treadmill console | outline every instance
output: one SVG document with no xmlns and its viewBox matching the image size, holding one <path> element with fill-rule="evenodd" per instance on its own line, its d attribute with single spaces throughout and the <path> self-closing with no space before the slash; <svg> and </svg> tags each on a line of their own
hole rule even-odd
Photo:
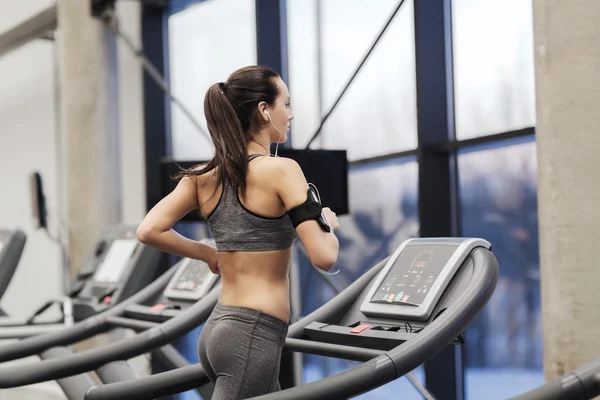
<svg viewBox="0 0 600 400">
<path fill-rule="evenodd" d="M 361 311 L 364 315 L 374 317 L 382 317 L 426 321 L 430 316 L 438 301 L 457 271 L 471 251 L 476 247 L 490 248 L 490 244 L 483 239 L 470 239 L 451 238 L 447 239 L 412 239 L 404 242 L 390 258 L 375 280 L 361 306 Z"/>
<path fill-rule="evenodd" d="M 176 300 L 197 301 L 209 292 L 219 277 L 211 272 L 207 264 L 203 261 L 186 258 L 180 261 L 180 266 L 168 285 L 164 292 L 164 296 L 171 300 Z"/>
<path fill-rule="evenodd" d="M 88 254 L 81 267 L 76 283 L 68 294 L 73 300 L 73 313 L 76 320 L 86 318 L 128 298 L 149 284 L 155 278 L 158 271 L 161 252 L 149 246 L 144 245 L 138 241 L 136 234 L 137 226 L 115 225 L 105 228 Z"/>
<path fill-rule="evenodd" d="M 139 243 L 136 239 L 127 238 L 129 239 L 117 239 L 112 242 L 100 264 L 98 266 L 92 278 L 95 282 L 107 284 L 112 284 L 118 282 L 121 278 Z"/>
</svg>

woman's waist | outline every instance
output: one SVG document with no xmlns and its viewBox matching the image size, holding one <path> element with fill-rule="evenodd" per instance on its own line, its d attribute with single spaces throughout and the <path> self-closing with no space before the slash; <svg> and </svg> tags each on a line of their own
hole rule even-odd
<svg viewBox="0 0 600 400">
<path fill-rule="evenodd" d="M 290 314 L 289 293 L 289 286 L 287 282 L 281 282 L 277 283 L 269 282 L 264 282 L 254 279 L 245 281 L 229 282 L 224 278 L 222 285 L 222 289 L 219 298 L 219 303 L 223 305 L 241 307 L 257 310 L 277 318 L 285 322 L 289 321 Z"/>
<path fill-rule="evenodd" d="M 290 247 L 278 250 L 254 251 L 218 251 L 219 264 L 232 271 L 248 272 L 254 274 L 269 274 L 276 271 L 287 271 L 287 267 L 291 258 L 291 249 Z"/>
</svg>

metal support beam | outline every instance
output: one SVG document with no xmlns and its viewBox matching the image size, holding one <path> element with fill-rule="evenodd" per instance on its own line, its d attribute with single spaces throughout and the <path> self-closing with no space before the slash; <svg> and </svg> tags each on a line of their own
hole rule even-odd
<svg viewBox="0 0 600 400">
<path fill-rule="evenodd" d="M 0 34 L 0 57 L 36 39 L 44 37 L 49 32 L 56 30 L 58 25 L 57 18 L 57 6 L 53 5 L 12 28 Z"/>
<path fill-rule="evenodd" d="M 419 181 L 419 201 L 420 231 L 422 237 L 447 236 L 456 236 L 458 232 L 457 181 L 456 161 L 454 150 L 442 148 L 455 139 L 451 11 L 450 0 L 414 1 L 414 9 L 417 93 Z M 425 364 L 426 385 L 435 397 L 451 400 L 464 400 L 464 374 L 460 347 L 450 346 Z"/>
<path fill-rule="evenodd" d="M 257 64 L 267 66 L 273 69 L 279 73 L 283 80 L 289 87 L 288 62 L 287 39 L 287 15 L 286 0 L 255 0 L 256 26 L 257 52 Z M 292 142 L 290 134 L 286 143 L 280 145 L 280 147 L 289 148 Z"/>
<path fill-rule="evenodd" d="M 161 183 L 161 159 L 170 155 L 170 129 L 168 100 L 165 92 L 156 82 L 146 69 L 144 71 L 143 80 L 144 102 L 145 157 L 146 175 L 146 211 L 148 211 L 163 198 Z M 142 7 L 142 45 L 144 54 L 160 75 L 168 78 L 168 38 L 167 33 L 168 15 L 165 9 L 153 7 Z M 151 362 L 152 373 L 164 372 L 165 368 L 159 359 L 152 357 Z M 164 272 L 170 265 L 169 256 L 164 254 L 160 262 L 159 273 Z"/>
<path fill-rule="evenodd" d="M 168 156 L 169 128 L 166 103 L 167 99 L 164 91 L 158 86 L 146 70 L 143 77 L 144 103 L 145 145 L 146 179 L 146 206 L 148 211 L 162 199 L 161 180 L 156 178 L 161 176 L 160 163 L 161 159 Z M 164 34 L 166 26 L 168 20 L 161 9 L 153 8 L 144 8 L 142 16 L 142 42 L 145 55 L 162 76 L 166 76 L 166 72 L 168 61 L 166 54 L 168 42 Z"/>
<path fill-rule="evenodd" d="M 288 77 L 287 27 L 286 14 L 286 0 L 256 0 L 255 6 L 256 16 L 257 59 L 258 64 L 267 66 L 277 71 L 285 82 L 289 84 Z"/>
</svg>

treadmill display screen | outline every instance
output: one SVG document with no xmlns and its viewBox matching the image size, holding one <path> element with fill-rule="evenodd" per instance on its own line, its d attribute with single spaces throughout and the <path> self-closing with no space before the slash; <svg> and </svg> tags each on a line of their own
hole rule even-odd
<svg viewBox="0 0 600 400">
<path fill-rule="evenodd" d="M 93 281 L 107 283 L 114 283 L 118 282 L 130 259 L 138 243 L 138 241 L 134 239 L 120 239 L 112 242 L 111 246 L 102 263 L 98 266 L 93 278 Z"/>
<path fill-rule="evenodd" d="M 432 245 L 430 246 L 408 246 L 404 248 L 370 301 L 371 303 L 394 304 L 404 304 L 421 305 L 432 286 L 449 260 L 456 250 L 457 246 L 441 245 Z"/>
<path fill-rule="evenodd" d="M 184 270 L 173 284 L 172 289 L 180 291 L 188 291 L 192 292 L 197 290 L 205 281 L 211 273 L 210 270 L 204 262 L 197 260 L 192 260 L 190 259 Z"/>
</svg>

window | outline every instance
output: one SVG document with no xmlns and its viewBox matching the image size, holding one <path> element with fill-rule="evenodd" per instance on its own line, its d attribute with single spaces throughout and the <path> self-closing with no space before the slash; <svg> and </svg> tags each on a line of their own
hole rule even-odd
<svg viewBox="0 0 600 400">
<path fill-rule="evenodd" d="M 321 278 L 305 257 L 299 257 L 301 274 L 303 306 L 302 314 L 307 315 L 332 298 L 335 294 L 330 285 L 326 285 L 322 278 L 330 279 L 333 285 L 339 289 L 346 287 L 373 266 L 393 252 L 406 239 L 417 236 L 418 232 L 418 206 L 417 202 L 418 180 L 418 169 L 416 160 L 412 157 L 407 159 L 399 159 L 363 166 L 351 167 L 349 174 L 349 192 L 351 215 L 340 216 L 340 229 L 337 233 L 340 243 L 340 253 L 337 265 L 332 270 L 340 269 L 340 274 Z M 306 383 L 349 369 L 358 363 L 344 360 L 308 355 L 304 355 L 304 379 Z M 418 399 L 422 398 L 406 379 L 400 379 L 358 398 L 368 399 L 396 399 L 399 389 L 406 393 L 407 399 Z"/>
<path fill-rule="evenodd" d="M 499 262 L 500 274 L 495 292 L 487 306 L 466 332 L 467 359 L 466 364 L 466 391 L 469 399 L 503 399 L 512 397 L 532 389 L 544 383 L 542 359 L 542 337 L 539 268 L 537 210 L 537 171 L 535 142 L 522 140 L 459 152 L 458 162 L 460 189 L 459 193 L 462 223 L 462 235 L 480 237 L 489 241 Z"/>
<path fill-rule="evenodd" d="M 294 148 L 304 148 L 318 127 L 322 117 L 331 107 L 398 4 L 397 0 L 384 0 L 373 2 L 338 0 L 288 0 L 288 46 L 292 108 L 296 117 L 292 124 L 292 143 Z M 415 64 L 414 43 L 413 2 L 408 0 L 402 7 L 366 63 L 325 125 L 322 134 L 312 146 L 333 149 L 347 149 L 349 159 L 353 160 L 391 153 L 415 148 L 417 143 Z"/>
<path fill-rule="evenodd" d="M 291 105 L 295 118 L 292 122 L 291 137 L 292 148 L 304 148 L 312 134 L 316 131 L 319 125 L 322 112 L 320 105 L 320 63 L 318 27 L 318 0 L 287 0 L 287 24 L 289 88 L 291 97 Z M 321 143 L 321 139 L 317 139 L 317 143 Z"/>
<path fill-rule="evenodd" d="M 458 139 L 463 139 L 526 128 L 535 125 L 535 98 L 532 1 L 514 0 L 453 0 L 453 43 L 456 115 L 456 134 Z"/>
<path fill-rule="evenodd" d="M 256 63 L 256 34 L 254 0 L 212 0 L 189 6 L 185 10 L 169 17 L 170 77 L 173 93 L 194 115 L 207 134 L 208 132 L 204 112 L 204 97 L 207 90 L 213 83 L 225 81 L 234 70 L 244 66 Z M 172 123 L 171 144 L 173 158 L 180 160 L 209 160 L 214 152 L 212 141 L 197 130 L 178 106 L 172 106 Z"/>
</svg>

